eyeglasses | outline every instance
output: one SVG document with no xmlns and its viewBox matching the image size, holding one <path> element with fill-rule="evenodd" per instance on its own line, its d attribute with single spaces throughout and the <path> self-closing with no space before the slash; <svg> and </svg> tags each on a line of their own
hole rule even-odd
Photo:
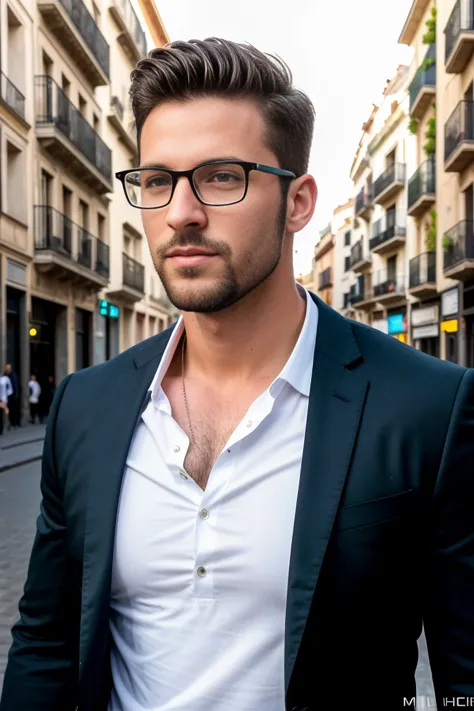
<svg viewBox="0 0 474 711">
<path fill-rule="evenodd" d="M 184 171 L 174 171 L 152 166 L 116 172 L 115 177 L 122 183 L 127 201 L 134 207 L 141 209 L 155 209 L 165 207 L 171 202 L 178 180 L 182 177 L 186 177 L 196 198 L 203 204 L 210 206 L 227 206 L 242 202 L 248 193 L 249 174 L 252 170 L 275 175 L 282 178 L 295 179 L 296 175 L 292 172 L 261 164 L 242 161 L 217 160 L 204 163 L 190 170 Z"/>
</svg>

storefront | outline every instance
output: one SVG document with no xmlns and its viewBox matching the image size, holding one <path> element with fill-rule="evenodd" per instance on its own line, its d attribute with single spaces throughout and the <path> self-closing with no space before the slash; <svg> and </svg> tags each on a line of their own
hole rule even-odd
<svg viewBox="0 0 474 711">
<path fill-rule="evenodd" d="M 463 365 L 473 369 L 474 365 L 474 282 L 467 282 L 464 284 L 463 297 L 463 308 L 462 312 L 465 330 L 465 356 Z"/>
<path fill-rule="evenodd" d="M 441 294 L 440 322 L 441 340 L 441 354 L 444 359 L 455 363 L 459 363 L 459 355 L 460 351 L 459 342 L 459 309 L 460 303 L 458 286 Z"/>
<path fill-rule="evenodd" d="M 440 331 L 439 324 L 439 304 L 433 304 L 431 305 L 413 309 L 411 314 L 412 342 L 416 349 L 434 357 L 440 357 L 440 342 L 439 335 Z"/>
<path fill-rule="evenodd" d="M 408 327 L 406 313 L 403 311 L 387 315 L 387 334 L 406 344 L 408 341 Z"/>
<path fill-rule="evenodd" d="M 119 330 L 120 308 L 116 305 L 104 300 L 99 300 L 98 307 L 98 312 L 96 318 L 96 329 L 94 335 L 94 363 L 97 364 L 105 362 L 119 354 Z"/>
</svg>

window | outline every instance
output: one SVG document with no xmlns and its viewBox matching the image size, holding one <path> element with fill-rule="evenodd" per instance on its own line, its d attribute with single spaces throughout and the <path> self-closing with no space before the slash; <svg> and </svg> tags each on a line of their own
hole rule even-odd
<svg viewBox="0 0 474 711">
<path fill-rule="evenodd" d="M 63 93 L 64 92 L 65 96 L 69 98 L 70 96 L 70 89 L 71 85 L 69 81 L 65 76 L 63 73 L 61 83 Z"/>
<path fill-rule="evenodd" d="M 396 149 L 393 149 L 386 157 L 386 169 L 388 170 L 394 167 L 396 160 Z"/>
<path fill-rule="evenodd" d="M 85 99 L 79 94 L 78 100 L 79 110 L 81 114 L 84 118 L 86 118 L 87 110 L 87 103 Z"/>
<path fill-rule="evenodd" d="M 96 133 L 99 134 L 100 132 L 100 120 L 98 116 L 94 113 L 93 116 L 93 126 Z"/>
<path fill-rule="evenodd" d="M 88 230 L 89 222 L 89 208 L 88 204 L 81 200 L 79 200 L 79 213 L 80 225 L 84 230 Z"/>
<path fill-rule="evenodd" d="M 350 262 L 351 260 L 350 256 L 346 256 L 348 257 L 345 257 L 345 262 L 344 271 L 346 272 L 350 270 L 351 266 Z"/>
<path fill-rule="evenodd" d="M 387 280 L 390 281 L 395 281 L 396 279 L 397 259 L 397 255 L 394 255 L 387 259 Z"/>
<path fill-rule="evenodd" d="M 106 219 L 102 214 L 98 213 L 97 218 L 98 218 L 98 222 L 97 237 L 101 240 L 105 242 L 106 242 L 105 225 L 106 227 Z"/>
<path fill-rule="evenodd" d="M 386 229 L 388 229 L 395 226 L 396 222 L 396 207 L 397 206 L 393 205 L 386 211 Z"/>
<path fill-rule="evenodd" d="M 7 69 L 4 70 L 9 79 L 22 94 L 25 94 L 26 83 L 25 62 L 26 57 L 24 49 L 25 43 L 25 30 L 23 25 L 7 4 L 7 20 L 6 63 Z"/>
<path fill-rule="evenodd" d="M 26 223 L 26 194 L 24 181 L 25 171 L 25 156 L 23 151 L 15 145 L 7 140 L 6 190 L 4 194 L 6 201 L 6 212 L 21 222 Z"/>
<path fill-rule="evenodd" d="M 344 236 L 344 246 L 350 246 L 351 242 L 351 232 L 350 230 L 346 232 Z"/>
<path fill-rule="evenodd" d="M 72 218 L 72 191 L 67 188 L 64 184 L 62 189 L 63 209 L 63 214 L 70 219 Z"/>
</svg>

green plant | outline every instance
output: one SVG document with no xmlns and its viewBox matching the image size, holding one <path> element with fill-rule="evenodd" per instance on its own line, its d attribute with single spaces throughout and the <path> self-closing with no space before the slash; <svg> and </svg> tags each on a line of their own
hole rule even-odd
<svg viewBox="0 0 474 711">
<path fill-rule="evenodd" d="M 425 72 L 432 66 L 435 64 L 435 59 L 430 57 L 426 57 L 428 58 L 425 58 L 420 66 L 421 70 Z"/>
<path fill-rule="evenodd" d="M 426 22 L 427 31 L 422 39 L 423 43 L 428 45 L 432 45 L 436 43 L 436 22 L 437 12 L 436 7 L 433 7 L 431 11 L 431 16 Z"/>
<path fill-rule="evenodd" d="M 428 251 L 436 251 L 437 226 L 437 212 L 435 208 L 430 211 L 431 222 L 426 232 L 425 244 Z"/>
<path fill-rule="evenodd" d="M 453 245 L 453 239 L 449 235 L 445 234 L 442 239 L 442 246 L 444 250 L 449 250 Z"/>
<path fill-rule="evenodd" d="M 416 135 L 418 130 L 418 120 L 415 118 L 411 118 L 408 124 L 408 129 L 411 134 Z"/>
<path fill-rule="evenodd" d="M 435 154 L 436 150 L 436 117 L 433 117 L 428 120 L 427 126 L 427 130 L 425 136 L 427 140 L 423 148 L 424 151 L 427 157 L 431 157 Z"/>
</svg>

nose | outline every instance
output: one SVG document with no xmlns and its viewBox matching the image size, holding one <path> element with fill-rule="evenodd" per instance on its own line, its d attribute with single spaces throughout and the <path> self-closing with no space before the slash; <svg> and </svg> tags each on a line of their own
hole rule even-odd
<svg viewBox="0 0 474 711">
<path fill-rule="evenodd" d="M 207 216 L 204 206 L 196 197 L 187 178 L 182 176 L 178 181 L 175 189 L 173 197 L 167 209 L 167 224 L 176 232 L 181 232 L 187 228 L 191 227 L 201 229 L 207 224 Z"/>
</svg>

